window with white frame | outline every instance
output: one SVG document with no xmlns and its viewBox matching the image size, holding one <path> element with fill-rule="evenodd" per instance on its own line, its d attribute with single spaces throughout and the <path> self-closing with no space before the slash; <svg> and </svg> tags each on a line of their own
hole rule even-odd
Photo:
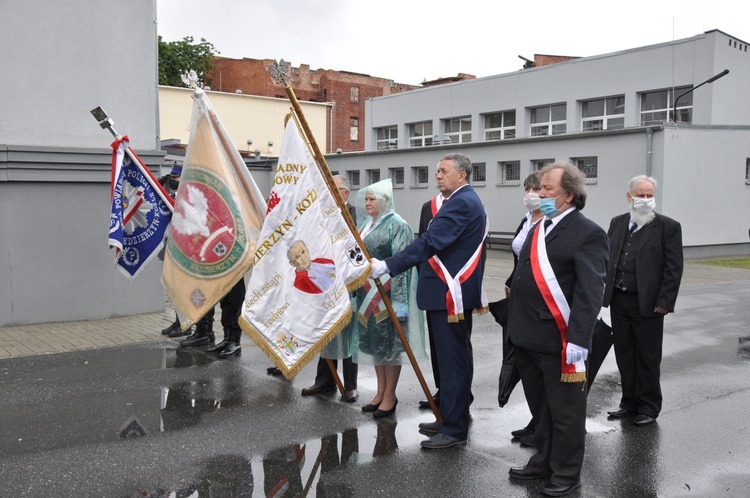
<svg viewBox="0 0 750 498">
<path fill-rule="evenodd" d="M 545 167 L 545 166 L 554 162 L 554 159 L 536 159 L 531 161 L 532 169 L 533 172 L 536 172 L 540 170 Z"/>
<path fill-rule="evenodd" d="M 485 186 L 486 182 L 486 163 L 481 162 L 479 163 L 472 163 L 471 185 L 476 186 Z"/>
<path fill-rule="evenodd" d="M 376 128 L 376 144 L 377 150 L 388 150 L 397 148 L 398 140 L 398 126 L 386 126 L 388 127 Z"/>
<path fill-rule="evenodd" d="M 530 109 L 530 134 L 532 137 L 539 136 L 556 135 L 566 133 L 566 104 L 557 104 Z"/>
<path fill-rule="evenodd" d="M 350 140 L 354 141 L 358 141 L 359 121 L 357 117 L 351 117 L 350 120 Z"/>
<path fill-rule="evenodd" d="M 347 176 L 349 180 L 351 188 L 356 189 L 360 188 L 360 171 L 358 170 L 349 170 L 351 171 L 347 171 Z"/>
<path fill-rule="evenodd" d="M 597 183 L 598 175 L 598 158 L 595 156 L 585 157 L 571 158 L 571 162 L 575 165 L 584 173 L 586 178 L 585 182 L 588 184 L 593 184 Z"/>
<path fill-rule="evenodd" d="M 608 97 L 608 98 L 586 101 L 582 102 L 582 131 L 592 131 L 622 129 L 624 128 L 624 96 Z"/>
<path fill-rule="evenodd" d="M 409 147 L 422 147 L 432 145 L 433 141 L 433 130 L 432 121 L 424 121 L 426 122 L 415 123 L 408 125 L 409 135 Z"/>
<path fill-rule="evenodd" d="M 515 110 L 512 110 L 489 114 L 486 114 L 484 123 L 485 127 L 484 131 L 485 141 L 512 139 L 516 137 L 516 114 Z"/>
<path fill-rule="evenodd" d="M 379 181 L 380 181 L 381 177 L 380 173 L 380 169 L 367 169 L 366 172 L 368 180 L 368 184 L 373 184 Z"/>
<path fill-rule="evenodd" d="M 520 161 L 506 161 L 498 163 L 498 185 L 516 185 L 520 184 Z"/>
<path fill-rule="evenodd" d="M 394 188 L 403 188 L 405 183 L 405 173 L 403 167 L 399 167 L 395 168 L 389 168 L 390 174 L 390 178 L 392 179 L 392 183 Z"/>
<path fill-rule="evenodd" d="M 471 133 L 472 125 L 470 116 L 465 117 L 453 118 L 444 121 L 446 137 L 451 141 L 449 142 L 455 144 L 464 143 L 471 143 Z"/>
<path fill-rule="evenodd" d="M 413 179 L 413 187 L 429 187 L 429 171 L 428 167 L 424 166 L 418 167 L 412 167 Z"/>
<path fill-rule="evenodd" d="M 648 92 L 644 92 L 640 94 L 641 101 L 640 124 L 643 125 L 654 124 L 669 120 L 675 96 L 679 96 L 691 88 L 689 86 L 679 88 Z M 692 111 L 693 101 L 691 92 L 681 98 L 679 102 L 679 106 L 676 111 L 677 115 L 675 121 L 692 122 Z"/>
</svg>

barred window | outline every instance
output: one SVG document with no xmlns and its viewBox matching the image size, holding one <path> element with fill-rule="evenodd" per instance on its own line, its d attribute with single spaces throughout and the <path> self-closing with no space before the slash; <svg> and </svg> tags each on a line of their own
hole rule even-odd
<svg viewBox="0 0 750 498">
<path fill-rule="evenodd" d="M 413 186 L 418 187 L 425 187 L 429 186 L 429 172 L 428 167 L 424 166 L 418 167 L 413 167 Z"/>
<path fill-rule="evenodd" d="M 506 162 L 499 162 L 498 180 L 498 185 L 516 185 L 520 184 L 520 161 L 508 161 Z"/>
<path fill-rule="evenodd" d="M 535 172 L 540 170 L 545 167 L 545 166 L 554 162 L 554 159 L 536 159 L 531 161 L 532 167 L 532 171 Z"/>
<path fill-rule="evenodd" d="M 351 186 L 351 188 L 356 189 L 360 188 L 360 171 L 358 170 L 351 170 L 346 172 Z"/>
<path fill-rule="evenodd" d="M 381 180 L 380 169 L 370 169 L 372 170 L 367 170 L 368 181 L 370 185 L 377 182 Z"/>
<path fill-rule="evenodd" d="M 579 168 L 585 175 L 587 184 L 593 184 L 597 183 L 598 175 L 598 158 L 594 156 L 587 157 L 571 158 L 571 162 Z"/>
<path fill-rule="evenodd" d="M 483 162 L 479 163 L 472 163 L 472 170 L 471 185 L 476 186 L 484 186 L 486 182 L 486 163 Z"/>
<path fill-rule="evenodd" d="M 399 167 L 397 168 L 390 168 L 390 175 L 392 182 L 394 188 L 403 187 L 404 185 L 404 167 Z"/>
</svg>

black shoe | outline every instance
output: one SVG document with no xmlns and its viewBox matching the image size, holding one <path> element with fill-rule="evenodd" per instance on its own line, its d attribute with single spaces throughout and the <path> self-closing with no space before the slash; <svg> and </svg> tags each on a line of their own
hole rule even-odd
<svg viewBox="0 0 750 498">
<path fill-rule="evenodd" d="M 181 323 L 180 325 L 179 319 L 175 319 L 175 321 L 167 327 L 163 329 L 162 328 L 161 334 L 164 335 L 168 335 L 173 332 L 173 331 L 178 330 L 181 328 Z"/>
<path fill-rule="evenodd" d="M 214 345 L 207 348 L 206 352 L 209 353 L 219 353 L 225 349 L 230 343 L 230 340 L 226 337 L 219 343 Z"/>
<path fill-rule="evenodd" d="M 169 338 L 173 338 L 187 336 L 191 335 L 192 329 L 192 327 L 185 331 L 184 332 L 181 330 L 181 326 L 178 325 L 178 327 L 167 334 Z"/>
<path fill-rule="evenodd" d="M 324 386 L 315 384 L 313 385 L 302 389 L 301 394 L 304 396 L 314 395 L 318 394 L 335 392 L 337 386 Z"/>
<path fill-rule="evenodd" d="M 514 439 L 515 438 L 520 439 L 526 436 L 535 434 L 534 433 L 534 427 L 526 426 L 525 428 L 517 430 L 510 432 Z"/>
<path fill-rule="evenodd" d="M 419 432 L 427 436 L 433 436 L 439 433 L 439 425 L 436 420 L 435 422 L 427 422 L 419 424 Z"/>
<path fill-rule="evenodd" d="M 239 342 L 232 342 L 224 348 L 219 354 L 219 358 L 223 359 L 235 356 L 241 356 L 241 346 Z"/>
<path fill-rule="evenodd" d="M 380 403 L 376 404 L 370 404 L 366 405 L 361 408 L 362 411 L 368 413 L 375 412 L 377 411 L 379 406 L 380 406 Z"/>
<path fill-rule="evenodd" d="M 283 375 L 282 371 L 277 367 L 276 366 L 272 366 L 267 368 L 267 374 L 269 374 L 275 376 Z"/>
<path fill-rule="evenodd" d="M 550 476 L 537 472 L 525 466 L 520 468 L 511 468 L 509 471 L 509 476 L 514 479 L 519 480 L 534 480 L 545 479 Z"/>
<path fill-rule="evenodd" d="M 520 438 L 519 439 L 520 445 L 523 447 L 535 447 L 535 438 L 533 433 Z"/>
<path fill-rule="evenodd" d="M 430 405 L 428 401 L 429 400 L 420 400 L 419 403 L 419 408 L 422 409 L 431 409 Z M 433 399 L 437 407 L 438 406 L 439 408 L 439 393 L 436 393 L 433 397 Z"/>
<path fill-rule="evenodd" d="M 647 425 L 655 422 L 655 419 L 647 415 L 643 414 L 638 414 L 634 421 L 634 425 L 639 426 Z"/>
<path fill-rule="evenodd" d="M 634 413 L 624 408 L 619 408 L 616 410 L 607 412 L 610 417 L 617 418 L 623 418 L 629 416 L 634 415 Z"/>
<path fill-rule="evenodd" d="M 426 440 L 421 441 L 420 446 L 427 449 L 442 449 L 466 444 L 466 439 L 460 439 L 440 433 L 439 433 Z"/>
<path fill-rule="evenodd" d="M 576 483 L 569 485 L 563 485 L 554 483 L 550 481 L 546 483 L 540 491 L 542 495 L 548 496 L 559 497 L 568 495 L 577 489 L 581 487 L 581 482 L 579 481 Z"/>
<path fill-rule="evenodd" d="M 196 328 L 196 331 L 189 337 L 179 342 L 181 347 L 196 347 L 211 344 L 214 342 L 210 336 L 204 332 L 199 332 Z"/>
<path fill-rule="evenodd" d="M 393 407 L 389 410 L 382 410 L 378 408 L 373 414 L 374 419 L 375 418 L 381 418 L 389 416 L 395 413 L 398 402 L 398 400 L 397 399 L 394 403 Z"/>
</svg>

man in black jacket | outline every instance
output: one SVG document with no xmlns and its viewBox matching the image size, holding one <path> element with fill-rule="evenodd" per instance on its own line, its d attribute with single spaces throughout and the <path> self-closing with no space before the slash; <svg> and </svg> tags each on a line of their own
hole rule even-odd
<svg viewBox="0 0 750 498">
<path fill-rule="evenodd" d="M 683 252 L 680 222 L 654 212 L 655 203 L 656 181 L 643 175 L 631 179 L 626 197 L 630 205 L 629 212 L 612 219 L 608 232 L 610 239 L 610 255 L 603 306 L 610 306 L 616 360 L 620 373 L 623 393 L 618 410 L 608 412 L 611 417 L 618 418 L 635 415 L 635 425 L 646 425 L 654 422 L 662 407 L 662 394 L 660 384 L 660 366 L 662 354 L 664 315 L 673 312 L 683 272 Z"/>
</svg>

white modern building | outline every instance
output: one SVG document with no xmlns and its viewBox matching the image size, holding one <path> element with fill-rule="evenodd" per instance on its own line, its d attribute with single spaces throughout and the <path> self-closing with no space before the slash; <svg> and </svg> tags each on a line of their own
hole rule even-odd
<svg viewBox="0 0 750 498">
<path fill-rule="evenodd" d="M 585 214 L 607 229 L 611 218 L 628 210 L 625 197 L 628 180 L 642 173 L 658 180 L 657 210 L 682 222 L 686 257 L 749 254 L 750 200 L 750 100 L 748 96 L 750 69 L 748 43 L 715 29 L 691 38 L 531 68 L 509 73 L 412 91 L 368 100 L 366 107 L 365 152 L 326 157 L 332 170 L 347 174 L 355 189 L 384 178 L 394 179 L 396 210 L 416 228 L 421 205 L 435 194 L 434 168 L 442 155 L 454 152 L 467 153 L 475 167 L 472 182 L 484 202 L 490 217 L 490 231 L 514 231 L 524 213 L 522 182 L 527 175 L 553 160 L 570 160 L 586 173 L 590 189 Z M 709 83 L 703 83 L 729 69 L 728 73 Z M 676 117 L 670 116 L 676 100 Z"/>
</svg>

